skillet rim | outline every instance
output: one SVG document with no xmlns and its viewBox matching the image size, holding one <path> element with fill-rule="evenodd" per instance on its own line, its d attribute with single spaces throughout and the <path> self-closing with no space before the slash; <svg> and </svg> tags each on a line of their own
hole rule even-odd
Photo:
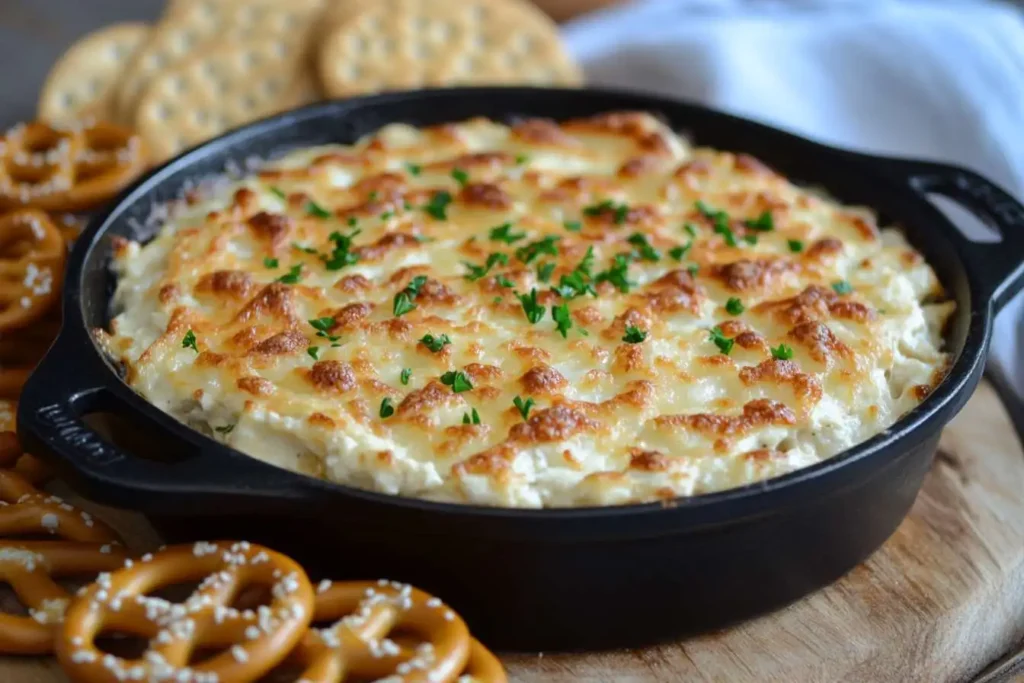
<svg viewBox="0 0 1024 683">
<path fill-rule="evenodd" d="M 965 403 L 978 379 L 991 334 L 992 301 L 979 299 L 979 277 L 958 253 L 957 261 L 969 288 L 965 300 L 970 305 L 963 344 L 944 379 L 924 401 L 879 433 L 820 462 L 780 476 L 724 490 L 660 501 L 609 506 L 522 508 L 435 501 L 373 491 L 304 475 L 277 467 L 221 443 L 189 427 L 145 400 L 122 380 L 87 328 L 82 294 L 86 263 L 104 236 L 129 207 L 166 182 L 170 176 L 232 148 L 242 150 L 256 139 L 279 137 L 289 125 L 312 119 L 358 117 L 360 109 L 395 102 L 414 109 L 428 106 L 434 98 L 483 97 L 494 92 L 564 97 L 630 100 L 630 107 L 654 112 L 673 109 L 678 117 L 692 111 L 722 120 L 725 124 L 757 129 L 791 144 L 806 147 L 863 173 L 879 158 L 827 145 L 789 131 L 685 101 L 621 89 L 593 88 L 582 89 L 514 87 L 450 88 L 395 92 L 318 103 L 264 118 L 196 146 L 144 175 L 93 217 L 69 256 L 62 299 L 64 318 L 60 334 L 47 356 L 70 345 L 78 347 L 79 335 L 87 336 L 91 346 L 89 364 L 102 363 L 94 387 L 114 393 L 127 414 L 137 413 L 188 443 L 198 443 L 202 452 L 189 460 L 217 457 L 222 460 L 241 458 L 279 473 L 283 480 L 267 487 L 287 497 L 288 479 L 294 479 L 307 499 L 311 493 L 338 495 L 429 513 L 521 518 L 525 521 L 586 518 L 633 517 L 674 510 L 694 512 L 729 507 L 736 509 L 724 517 L 736 521 L 773 507 L 773 500 L 862 467 L 874 466 L 865 476 L 875 476 L 913 445 L 906 442 L 940 421 L 942 428 Z M 931 214 L 939 235 L 946 240 L 959 229 L 923 197 L 876 167 L 869 184 L 900 192 L 921 211 Z M 237 151 L 228 158 L 244 157 L 244 152 Z M 605 104 L 594 111 L 611 111 Z"/>
</svg>

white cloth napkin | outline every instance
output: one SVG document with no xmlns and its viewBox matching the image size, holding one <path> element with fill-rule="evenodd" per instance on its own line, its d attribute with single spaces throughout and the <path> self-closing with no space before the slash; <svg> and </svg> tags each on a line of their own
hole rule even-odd
<svg viewBox="0 0 1024 683">
<path fill-rule="evenodd" d="M 569 48 L 582 61 L 591 84 L 644 90 L 694 101 L 781 127 L 830 144 L 864 151 L 943 161 L 972 168 L 1024 198 L 1024 11 L 997 2 L 938 0 L 637 0 L 574 20 L 563 29 Z M 1020 297 L 997 318 L 992 361 L 1024 399 L 1024 300 Z"/>
</svg>

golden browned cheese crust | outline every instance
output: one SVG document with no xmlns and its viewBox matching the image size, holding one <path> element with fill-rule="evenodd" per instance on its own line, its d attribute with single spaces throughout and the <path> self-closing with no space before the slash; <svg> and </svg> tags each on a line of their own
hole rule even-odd
<svg viewBox="0 0 1024 683">
<path fill-rule="evenodd" d="M 942 350 L 942 328 L 953 309 L 931 269 L 895 230 L 878 226 L 870 210 L 840 204 L 792 183 L 750 156 L 693 147 L 648 114 L 615 112 L 575 121 L 524 120 L 508 125 L 477 119 L 421 129 L 395 123 L 352 145 L 299 150 L 240 181 L 177 206 L 151 244 L 121 243 L 116 256 L 118 315 L 101 337 L 107 351 L 126 365 L 131 386 L 161 409 L 239 450 L 280 466 L 335 481 L 396 494 L 479 504 L 528 507 L 604 505 L 669 499 L 743 485 L 814 464 L 882 431 L 923 399 L 942 377 L 950 359 Z"/>
</svg>

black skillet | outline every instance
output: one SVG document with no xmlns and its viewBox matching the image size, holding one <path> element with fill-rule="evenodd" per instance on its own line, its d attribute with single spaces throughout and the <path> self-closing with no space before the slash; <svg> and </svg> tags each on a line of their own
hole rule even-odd
<svg viewBox="0 0 1024 683">
<path fill-rule="evenodd" d="M 940 431 L 968 400 L 982 373 L 994 315 L 1024 284 L 1024 207 L 1003 190 L 971 171 L 941 164 L 880 158 L 838 150 L 756 123 L 671 100 L 612 91 L 484 88 L 398 93 L 319 104 L 250 125 L 194 149 L 145 177 L 92 222 L 70 256 L 63 301 L 64 325 L 59 337 L 22 392 L 17 424 L 29 450 L 46 457 L 79 492 L 95 500 L 147 513 L 171 539 L 227 537 L 263 540 L 335 578 L 384 576 L 410 581 L 439 594 L 460 610 L 483 640 L 498 648 L 555 649 L 632 645 L 717 628 L 784 605 L 837 579 L 879 547 L 893 532 L 909 510 L 935 452 Z M 269 158 L 300 146 L 351 141 L 392 121 L 429 125 L 480 115 L 502 120 L 523 115 L 567 119 L 621 108 L 652 111 L 699 144 L 751 153 L 792 178 L 822 186 L 843 201 L 871 206 L 904 229 L 955 298 L 958 306 L 948 332 L 948 347 L 957 357 L 948 376 L 932 395 L 890 429 L 825 462 L 760 484 L 661 504 L 562 510 L 499 509 L 427 502 L 367 492 L 286 472 L 238 453 L 176 422 L 130 391 L 94 343 L 89 330 L 107 324 L 113 281 L 107 269 L 114 235 L 146 240 L 152 232 L 140 227 L 154 204 L 173 199 L 192 181 L 252 155 Z M 953 198 L 999 231 L 1001 243 L 972 243 L 926 199 L 931 193 Z M 144 431 L 142 446 L 98 434 L 82 417 L 100 411 L 117 415 Z"/>
</svg>

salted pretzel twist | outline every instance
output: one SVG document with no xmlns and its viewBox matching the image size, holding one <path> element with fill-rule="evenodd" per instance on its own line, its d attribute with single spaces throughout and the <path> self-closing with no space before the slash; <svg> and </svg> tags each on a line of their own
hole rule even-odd
<svg viewBox="0 0 1024 683">
<path fill-rule="evenodd" d="M 51 475 L 50 468 L 38 458 L 24 453 L 16 434 L 12 431 L 0 431 L 0 468 L 12 470 L 33 485 L 37 485 L 46 481 Z"/>
<path fill-rule="evenodd" d="M 32 535 L 48 535 L 69 541 L 104 544 L 119 542 L 116 533 L 103 523 L 85 512 L 78 510 L 58 497 L 38 490 L 25 478 L 12 470 L 0 470 L 0 537 Z"/>
<path fill-rule="evenodd" d="M 21 207 L 29 207 L 51 211 L 80 211 L 92 209 L 113 197 L 144 169 L 145 158 L 140 137 L 128 129 L 108 123 L 85 123 L 65 128 L 58 128 L 42 122 L 30 122 L 13 127 L 0 140 L 0 210 Z"/>
<path fill-rule="evenodd" d="M 57 301 L 66 253 L 65 240 L 60 230 L 44 212 L 32 209 L 23 209 L 0 216 L 0 333 L 24 327 L 42 318 Z"/>
<path fill-rule="evenodd" d="M 255 681 L 279 664 L 302 638 L 313 616 L 314 591 L 301 567 L 291 559 L 266 548 L 244 542 L 201 543 L 174 546 L 135 561 L 114 572 L 102 575 L 69 605 L 55 648 L 59 662 L 72 680 L 81 683 L 113 683 L 124 680 L 185 681 L 192 683 Z M 146 652 L 139 658 L 127 659 L 104 653 L 96 645 L 97 636 L 113 632 L 135 635 L 149 640 Z M 182 603 L 173 603 L 150 594 L 172 585 L 199 581 L 199 587 Z M 270 602 L 255 609 L 240 609 L 233 606 L 240 594 L 251 588 L 269 589 Z M 218 653 L 193 664 L 192 657 L 200 650 Z"/>
<path fill-rule="evenodd" d="M 504 671 L 494 656 L 470 636 L 465 622 L 439 599 L 409 585 L 382 580 L 377 582 L 350 582 L 321 585 L 316 601 L 315 621 L 337 620 L 330 628 L 310 630 L 289 659 L 303 668 L 300 680 L 310 683 L 340 683 L 350 677 L 369 680 L 389 677 L 387 680 L 452 682 L 465 673 L 488 683 L 506 681 Z M 387 636 L 396 632 L 404 634 L 393 639 Z"/>
</svg>

